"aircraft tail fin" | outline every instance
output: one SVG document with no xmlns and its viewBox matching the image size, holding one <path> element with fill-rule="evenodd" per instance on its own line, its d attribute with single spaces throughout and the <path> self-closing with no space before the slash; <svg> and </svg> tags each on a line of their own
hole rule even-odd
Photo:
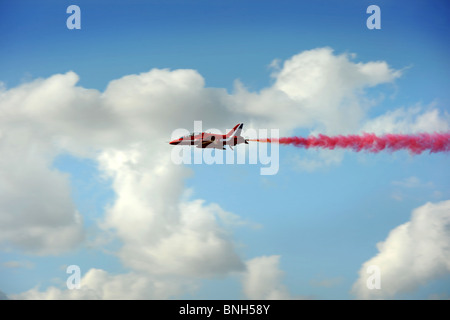
<svg viewBox="0 0 450 320">
<path fill-rule="evenodd" d="M 233 136 L 240 136 L 242 131 L 243 125 L 243 123 L 239 123 L 231 130 L 227 133 L 226 137 L 229 138 Z"/>
</svg>

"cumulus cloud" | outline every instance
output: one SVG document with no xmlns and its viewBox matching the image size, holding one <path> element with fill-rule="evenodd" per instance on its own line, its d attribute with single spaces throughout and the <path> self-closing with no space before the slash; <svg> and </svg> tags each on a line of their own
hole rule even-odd
<svg viewBox="0 0 450 320">
<path fill-rule="evenodd" d="M 181 260 L 166 272 L 176 273 L 209 271 L 206 273 L 224 272 L 243 267 L 229 237 L 218 225 L 212 209 L 197 202 L 180 203 L 179 198 L 183 190 L 183 180 L 189 173 L 189 169 L 171 164 L 169 147 L 161 142 L 177 126 L 191 126 L 194 120 L 212 118 L 225 91 L 204 88 L 203 78 L 194 70 L 154 70 L 143 74 L 127 76 L 111 82 L 104 93 L 77 87 L 78 76 L 72 72 L 42 79 L 2 92 L 0 103 L 2 130 L 0 146 L 3 156 L 0 163 L 4 178 L 1 182 L 0 214 L 2 232 L 0 239 L 3 244 L 11 243 L 29 252 L 43 254 L 64 252 L 83 241 L 82 218 L 72 203 L 67 176 L 51 168 L 52 159 L 61 151 L 98 160 L 101 169 L 113 179 L 113 188 L 117 196 L 116 201 L 106 214 L 103 226 L 114 229 L 124 244 L 121 254 L 129 265 L 137 265 L 133 257 L 146 256 L 155 268 L 148 271 L 166 270 L 165 266 L 172 262 L 167 256 L 177 256 Z M 191 223 L 191 218 L 207 229 L 202 229 Z M 136 245 L 142 246 L 140 250 L 132 249 Z M 213 263 L 211 269 L 205 266 Z"/>
<path fill-rule="evenodd" d="M 112 81 L 103 93 L 75 86 L 79 76 L 72 72 L 34 81 L 3 92 L 0 98 L 0 107 L 2 127 L 0 145 L 3 156 L 0 161 L 2 177 L 0 181 L 0 216 L 1 226 L 0 241 L 5 246 L 11 244 L 29 253 L 42 254 L 57 254 L 71 249 L 84 240 L 83 222 L 72 201 L 68 176 L 51 167 L 53 158 L 63 151 L 81 157 L 89 157 L 98 161 L 100 170 L 111 179 L 116 199 L 106 211 L 100 226 L 105 231 L 112 231 L 123 244 L 117 254 L 125 265 L 138 272 L 114 277 L 106 273 L 94 270 L 85 275 L 86 291 L 74 292 L 52 288 L 42 293 L 42 297 L 110 297 L 103 288 L 90 282 L 92 275 L 119 285 L 135 281 L 152 286 L 153 282 L 136 274 L 167 276 L 176 278 L 183 275 L 200 277 L 221 275 L 244 269 L 244 265 L 235 249 L 231 234 L 219 224 L 219 216 L 229 217 L 218 205 L 206 204 L 201 200 L 180 199 L 184 191 L 183 180 L 192 173 L 188 168 L 173 164 L 170 159 L 171 148 L 165 143 L 171 131 L 178 127 L 190 128 L 195 120 L 211 121 L 223 126 L 231 113 L 223 112 L 221 118 L 216 116 L 226 90 L 204 88 L 204 79 L 195 70 L 153 70 L 146 73 L 128 76 Z M 39 289 L 26 293 L 25 298 L 39 296 Z M 157 297 L 164 298 L 169 295 L 158 293 Z"/>
<path fill-rule="evenodd" d="M 80 289 L 71 289 L 52 286 L 44 290 L 40 290 L 36 287 L 25 292 L 18 294 L 10 295 L 10 299 L 21 300 L 66 300 L 70 299 L 83 300 L 118 300 L 159 299 L 169 299 L 188 291 L 194 290 L 197 287 L 191 282 L 186 280 L 182 281 L 172 279 L 160 278 L 156 279 L 146 274 L 133 272 L 115 275 L 111 274 L 104 270 L 92 268 L 80 280 Z"/>
<path fill-rule="evenodd" d="M 411 216 L 411 220 L 393 229 L 385 240 L 377 244 L 378 254 L 364 263 L 359 272 L 359 279 L 354 283 L 352 291 L 358 299 L 375 299 L 380 298 L 385 299 L 394 298 L 399 294 L 410 292 L 430 281 L 450 273 L 450 200 L 435 203 L 428 203 L 414 210 Z M 368 272 L 370 266 L 376 266 L 380 272 L 380 288 L 369 289 L 367 283 L 372 272 Z"/>
<path fill-rule="evenodd" d="M 236 82 L 235 93 L 230 97 L 235 111 L 249 117 L 252 122 L 264 127 L 279 128 L 281 136 L 292 134 L 295 129 L 303 129 L 314 135 L 319 133 L 328 134 L 346 134 L 359 132 L 367 119 L 367 112 L 375 103 L 364 95 L 368 89 L 382 84 L 391 83 L 401 76 L 401 72 L 393 69 L 384 61 L 354 62 L 354 54 L 342 54 L 336 55 L 331 48 L 319 48 L 305 51 L 293 56 L 282 63 L 276 59 L 272 64 L 275 70 L 272 75 L 274 81 L 273 85 L 258 92 L 251 92 L 245 88 L 243 84 Z M 299 160 L 293 159 L 291 163 L 301 170 L 312 171 L 325 166 L 339 164 L 343 158 L 344 153 L 321 151 L 315 153 L 309 152 Z"/>
<path fill-rule="evenodd" d="M 440 111 L 430 106 L 427 109 L 420 106 L 414 106 L 409 108 L 400 108 L 387 112 L 387 113 L 367 121 L 361 131 L 379 134 L 392 133 L 407 133 L 430 132 L 447 132 L 450 128 L 450 116 L 445 112 L 442 116 Z"/>
<path fill-rule="evenodd" d="M 401 74 L 382 61 L 357 64 L 349 54 L 336 55 L 327 47 L 302 52 L 283 62 L 273 75 L 274 85 L 253 93 L 237 82 L 233 94 L 221 88 L 206 88 L 204 78 L 195 70 L 154 69 L 140 74 L 130 75 L 111 81 L 104 92 L 77 86 L 78 76 L 73 72 L 54 75 L 46 79 L 38 79 L 11 89 L 0 87 L 0 241 L 3 248 L 13 246 L 29 253 L 42 254 L 56 254 L 73 249 L 84 241 L 83 212 L 78 212 L 72 200 L 68 176 L 52 167 L 54 157 L 64 152 L 72 155 L 96 160 L 102 173 L 111 179 L 116 198 L 105 211 L 98 232 L 111 232 L 122 244 L 117 254 L 121 261 L 134 272 L 121 279 L 138 274 L 168 276 L 217 276 L 247 269 L 246 290 L 249 296 L 256 296 L 254 278 L 267 277 L 272 284 L 263 297 L 283 297 L 288 295 L 283 287 L 275 284 L 281 273 L 277 271 L 278 258 L 268 257 L 245 263 L 236 248 L 227 223 L 243 223 L 237 214 L 227 213 L 216 204 L 184 197 L 184 179 L 193 173 L 189 168 L 173 164 L 170 159 L 171 146 L 166 143 L 172 131 L 178 128 L 191 130 L 195 120 L 202 120 L 205 128 L 228 128 L 237 122 L 245 122 L 247 127 L 280 128 L 282 135 L 298 128 L 312 132 L 341 133 L 359 130 L 370 102 L 364 97 L 364 89 L 393 81 Z M 419 127 L 431 119 L 445 127 L 440 116 L 418 113 L 416 122 Z M 267 265 L 272 272 L 265 276 L 260 265 Z M 98 271 L 91 271 L 106 278 L 113 276 Z M 313 158 L 305 165 L 314 167 Z M 338 163 L 339 159 L 322 163 Z"/>
<path fill-rule="evenodd" d="M 269 126 L 282 128 L 285 132 L 300 127 L 307 128 L 314 132 L 320 132 L 329 134 L 344 133 L 349 133 L 359 128 L 370 103 L 364 96 L 364 89 L 385 83 L 390 83 L 400 76 L 400 72 L 392 69 L 384 61 L 363 63 L 354 63 L 349 54 L 335 55 L 331 48 L 318 48 L 300 53 L 287 60 L 273 73 L 274 83 L 271 87 L 266 88 L 257 93 L 251 93 L 238 83 L 233 98 L 236 110 L 248 114 L 253 118 Z"/>
<path fill-rule="evenodd" d="M 272 256 L 263 256 L 252 259 L 246 262 L 247 269 L 243 276 L 242 282 L 243 284 L 243 291 L 246 297 L 245 298 L 259 300 L 266 299 L 270 300 L 277 299 L 281 299 L 286 300 L 292 298 L 286 286 L 282 284 L 283 272 L 279 267 L 280 256 L 276 255 Z"/>
<path fill-rule="evenodd" d="M 71 198 L 69 182 L 66 175 L 51 168 L 52 159 L 57 153 L 52 145 L 53 136 L 48 131 L 47 123 L 40 123 L 39 114 L 43 118 L 47 118 L 51 115 L 43 116 L 40 112 L 50 111 L 54 104 L 65 103 L 50 94 L 54 91 L 47 89 L 48 82 L 39 80 L 35 83 L 23 85 L 19 88 L 3 92 L 0 96 L 0 150 L 1 156 L 0 163 L 0 244 L 4 247 L 18 247 L 29 253 L 44 254 L 58 254 L 74 247 L 85 238 L 82 223 L 82 217 L 77 211 Z M 45 98 L 49 101 L 49 105 L 42 102 Z M 52 78 L 47 80 L 52 83 Z"/>
<path fill-rule="evenodd" d="M 137 75 L 129 75 L 119 79 L 111 81 L 102 96 L 105 106 L 120 119 L 122 129 L 129 132 L 126 137 L 137 141 L 147 140 L 150 133 L 154 140 L 161 138 L 167 139 L 171 132 L 178 128 L 184 128 L 191 131 L 195 120 L 202 120 L 205 126 L 227 128 L 233 124 L 243 121 L 228 110 L 227 101 L 228 95 L 225 89 L 213 88 L 204 88 L 204 78 L 195 70 L 184 70 L 152 69 L 151 71 Z"/>
<path fill-rule="evenodd" d="M 135 150 L 127 153 L 102 154 L 100 158 L 101 167 L 114 168 L 113 185 L 118 197 L 113 206 L 107 211 L 104 226 L 115 230 L 124 244 L 118 255 L 125 264 L 135 269 L 157 274 L 192 275 L 202 276 L 222 274 L 242 269 L 243 265 L 235 250 L 231 237 L 218 223 L 217 218 L 223 209 L 216 205 L 206 205 L 200 199 L 188 201 L 181 200 L 183 188 L 181 182 L 186 175 L 186 168 L 174 165 L 164 156 L 159 157 L 154 154 L 150 157 Z"/>
</svg>

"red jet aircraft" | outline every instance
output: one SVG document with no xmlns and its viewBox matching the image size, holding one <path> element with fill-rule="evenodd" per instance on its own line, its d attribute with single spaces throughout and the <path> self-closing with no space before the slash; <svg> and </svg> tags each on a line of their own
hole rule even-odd
<svg viewBox="0 0 450 320">
<path fill-rule="evenodd" d="M 198 148 L 214 148 L 222 150 L 225 150 L 225 145 L 229 146 L 231 150 L 233 150 L 232 146 L 243 143 L 248 144 L 248 139 L 246 139 L 241 136 L 241 132 L 243 127 L 243 123 L 238 124 L 231 130 L 225 135 L 203 132 L 198 134 L 192 133 L 169 142 L 172 145 L 194 145 Z"/>
</svg>

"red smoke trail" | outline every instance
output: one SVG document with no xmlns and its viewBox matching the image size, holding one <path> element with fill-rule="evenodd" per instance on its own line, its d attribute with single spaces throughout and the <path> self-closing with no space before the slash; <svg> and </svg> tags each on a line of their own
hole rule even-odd
<svg viewBox="0 0 450 320">
<path fill-rule="evenodd" d="M 361 135 L 348 135 L 328 136 L 320 134 L 316 137 L 310 136 L 306 138 L 302 137 L 284 137 L 276 139 L 252 139 L 249 141 L 254 141 L 270 143 L 276 143 L 288 145 L 293 145 L 297 147 L 332 149 L 338 148 L 349 149 L 358 152 L 362 150 L 373 153 L 377 153 L 384 150 L 390 151 L 407 150 L 412 154 L 419 154 L 428 149 L 430 153 L 445 152 L 450 151 L 450 132 L 445 133 L 431 133 L 409 134 L 386 134 L 381 136 L 365 133 Z"/>
</svg>

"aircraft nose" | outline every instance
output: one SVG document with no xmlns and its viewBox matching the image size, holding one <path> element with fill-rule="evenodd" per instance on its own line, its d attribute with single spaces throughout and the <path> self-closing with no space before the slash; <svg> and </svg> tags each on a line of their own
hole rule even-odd
<svg viewBox="0 0 450 320">
<path fill-rule="evenodd" d="M 181 141 L 176 140 L 172 140 L 174 141 L 169 142 L 169 144 L 174 145 L 180 144 L 178 143 Z"/>
</svg>

